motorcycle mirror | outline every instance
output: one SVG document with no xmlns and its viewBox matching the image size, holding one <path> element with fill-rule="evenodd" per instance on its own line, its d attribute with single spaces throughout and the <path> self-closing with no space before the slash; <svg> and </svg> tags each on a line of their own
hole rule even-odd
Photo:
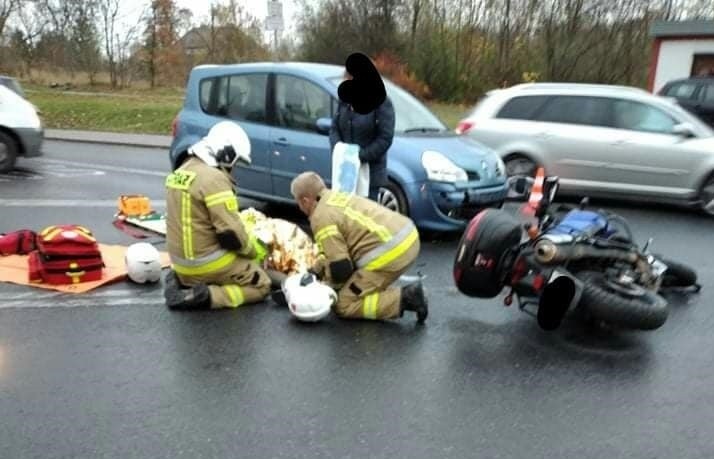
<svg viewBox="0 0 714 459">
<path fill-rule="evenodd" d="M 559 191 L 559 178 L 556 176 L 552 177 L 547 177 L 546 181 L 548 188 L 548 202 L 550 203 L 554 201 L 558 191 Z"/>
<path fill-rule="evenodd" d="M 528 177 L 522 176 L 514 176 L 509 178 L 507 183 L 509 190 L 509 197 L 521 198 L 525 197 L 528 193 L 533 180 L 533 179 Z"/>
</svg>

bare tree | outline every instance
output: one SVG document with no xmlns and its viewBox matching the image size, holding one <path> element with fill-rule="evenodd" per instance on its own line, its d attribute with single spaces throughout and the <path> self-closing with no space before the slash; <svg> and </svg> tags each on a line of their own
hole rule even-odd
<svg viewBox="0 0 714 459">
<path fill-rule="evenodd" d="M 18 3 L 15 13 L 17 20 L 17 27 L 12 35 L 11 42 L 12 47 L 18 51 L 19 57 L 24 65 L 23 74 L 31 75 L 33 65 L 37 59 L 38 53 L 38 42 L 44 32 L 49 22 L 43 16 L 40 11 L 33 2 Z"/>
<path fill-rule="evenodd" d="M 16 9 L 19 4 L 19 0 L 0 0 L 0 37 L 2 37 L 4 33 L 5 26 L 9 18 L 13 13 Z"/>
<path fill-rule="evenodd" d="M 118 73 L 116 57 L 117 39 L 115 33 L 120 7 L 120 0 L 99 0 L 98 3 L 99 14 L 101 22 L 101 28 L 103 37 L 104 51 L 107 61 L 110 78 L 110 82 L 112 89 L 118 86 Z"/>
</svg>

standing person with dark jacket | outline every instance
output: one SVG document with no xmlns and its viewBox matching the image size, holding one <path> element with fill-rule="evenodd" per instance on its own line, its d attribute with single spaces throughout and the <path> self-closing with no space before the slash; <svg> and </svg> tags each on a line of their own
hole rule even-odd
<svg viewBox="0 0 714 459">
<path fill-rule="evenodd" d="M 391 102 L 386 96 L 386 91 L 381 77 L 368 57 L 360 52 L 349 56 L 346 62 L 345 80 L 339 85 L 338 92 L 340 101 L 331 126 L 330 135 L 331 150 L 339 142 L 359 145 L 360 149 L 359 157 L 361 162 L 370 164 L 370 179 L 369 198 L 377 202 L 379 188 L 387 185 L 387 152 L 393 141 L 395 122 L 394 108 Z"/>
</svg>

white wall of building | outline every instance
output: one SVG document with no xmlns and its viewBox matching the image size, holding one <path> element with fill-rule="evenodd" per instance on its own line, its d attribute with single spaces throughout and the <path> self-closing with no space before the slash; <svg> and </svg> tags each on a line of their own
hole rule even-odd
<svg viewBox="0 0 714 459">
<path fill-rule="evenodd" d="M 661 44 L 655 77 L 653 92 L 658 92 L 668 81 L 680 78 L 686 78 L 690 76 L 694 54 L 714 54 L 714 39 L 710 40 L 678 40 L 668 41 L 665 39 Z"/>
</svg>

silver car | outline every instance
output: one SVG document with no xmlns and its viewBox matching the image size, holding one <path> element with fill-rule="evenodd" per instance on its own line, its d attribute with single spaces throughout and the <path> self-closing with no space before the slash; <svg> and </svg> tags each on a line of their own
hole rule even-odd
<svg viewBox="0 0 714 459">
<path fill-rule="evenodd" d="M 694 205 L 714 216 L 714 131 L 700 120 L 683 109 L 674 101 L 631 87 L 580 84 L 534 83 L 488 92 L 478 103 L 474 109 L 457 127 L 457 132 L 471 137 L 497 151 L 505 161 L 508 175 L 533 174 L 537 166 L 543 166 L 547 174 L 560 176 L 562 193 L 570 194 L 611 197 Z"/>
</svg>

